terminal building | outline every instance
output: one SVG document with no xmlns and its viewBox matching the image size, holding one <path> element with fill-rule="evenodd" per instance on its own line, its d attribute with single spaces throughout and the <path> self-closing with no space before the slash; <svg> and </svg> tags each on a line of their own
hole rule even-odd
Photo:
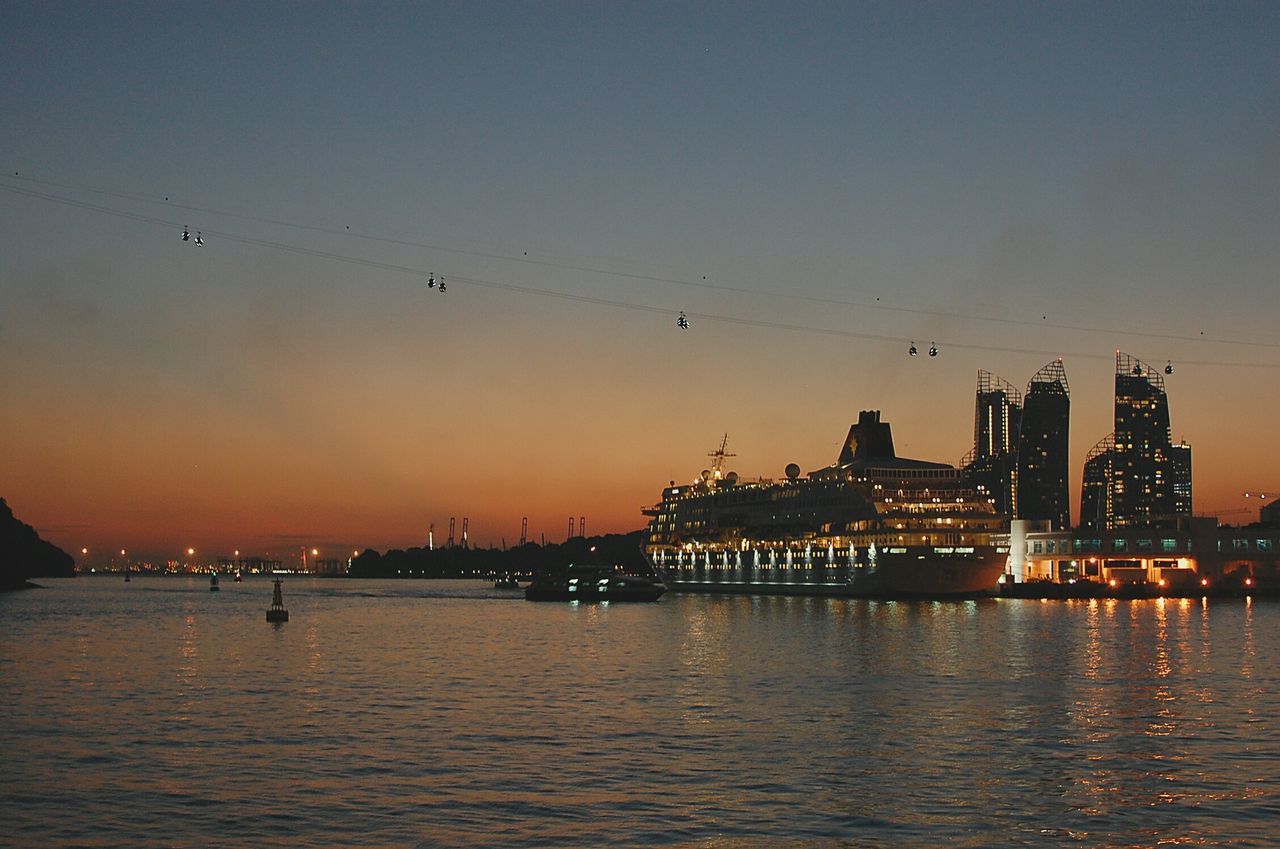
<svg viewBox="0 0 1280 849">
<path fill-rule="evenodd" d="M 1097 581 L 1112 587 L 1143 584 L 1172 591 L 1226 586 L 1247 591 L 1250 587 L 1280 591 L 1280 524 L 1261 522 L 1238 527 L 1218 525 L 1216 517 L 1186 517 L 1159 525 L 1131 525 L 1093 534 L 1085 529 L 1056 530 L 1043 523 L 1013 521 L 1009 541 L 1009 564 L 1005 579 L 1018 583 L 1037 581 L 1070 582 L 1080 580 Z"/>
</svg>

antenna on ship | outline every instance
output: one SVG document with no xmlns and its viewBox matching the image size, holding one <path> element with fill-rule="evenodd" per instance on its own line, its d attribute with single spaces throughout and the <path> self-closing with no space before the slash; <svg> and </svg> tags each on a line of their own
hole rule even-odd
<svg viewBox="0 0 1280 849">
<path fill-rule="evenodd" d="M 724 474 L 725 460 L 730 457 L 736 457 L 735 453 L 727 452 L 728 433 L 726 432 L 723 437 L 720 445 L 714 452 L 710 452 L 707 456 L 713 459 L 711 474 L 713 480 L 723 480 Z"/>
</svg>

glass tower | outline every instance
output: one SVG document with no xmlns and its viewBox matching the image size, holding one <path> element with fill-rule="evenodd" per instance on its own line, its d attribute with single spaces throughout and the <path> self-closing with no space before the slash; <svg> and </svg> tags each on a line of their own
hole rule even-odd
<svg viewBox="0 0 1280 849">
<path fill-rule="evenodd" d="M 1168 401 L 1162 374 L 1142 361 L 1118 351 L 1116 361 L 1113 433 L 1098 443 L 1086 458 L 1081 506 L 1081 525 L 1096 530 L 1173 521 L 1192 512 L 1191 449 L 1188 445 L 1171 443 Z"/>
<path fill-rule="evenodd" d="M 1011 516 L 1014 510 L 1014 483 L 1022 410 L 1022 395 L 1016 387 L 981 368 L 978 372 L 975 406 L 974 448 L 960 463 L 966 485 L 991 501 L 999 513 Z"/>
<path fill-rule="evenodd" d="M 1051 520 L 1055 528 L 1070 528 L 1070 506 L 1068 468 L 1070 396 L 1064 367 L 1060 358 L 1042 367 L 1033 377 L 1024 398 L 1017 451 L 1014 517 L 1033 520 Z"/>
</svg>

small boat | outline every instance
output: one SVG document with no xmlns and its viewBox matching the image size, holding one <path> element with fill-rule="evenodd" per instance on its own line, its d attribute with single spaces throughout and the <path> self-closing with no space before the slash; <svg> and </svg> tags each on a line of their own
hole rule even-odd
<svg viewBox="0 0 1280 849">
<path fill-rule="evenodd" d="M 129 570 L 126 570 L 124 577 L 124 582 L 128 583 L 129 582 L 131 581 L 130 572 Z"/>
<path fill-rule="evenodd" d="M 494 586 L 495 589 L 519 589 L 520 585 L 516 577 L 509 574 L 495 579 Z"/>
<path fill-rule="evenodd" d="M 271 606 L 266 612 L 266 622 L 277 623 L 287 622 L 289 618 L 288 611 L 284 608 L 282 598 L 282 579 L 276 578 L 274 582 L 274 588 L 273 601 Z"/>
<path fill-rule="evenodd" d="M 242 582 L 242 574 L 238 569 L 234 574 L 234 583 L 238 583 Z"/>
<path fill-rule="evenodd" d="M 210 583 L 209 591 L 220 591 L 218 577 L 216 573 L 211 576 Z"/>
<path fill-rule="evenodd" d="M 649 578 L 625 574 L 615 568 L 593 565 L 569 564 L 563 567 L 545 569 L 535 574 L 533 582 L 525 591 L 525 599 L 533 601 L 656 601 L 668 590 L 664 584 Z"/>
</svg>

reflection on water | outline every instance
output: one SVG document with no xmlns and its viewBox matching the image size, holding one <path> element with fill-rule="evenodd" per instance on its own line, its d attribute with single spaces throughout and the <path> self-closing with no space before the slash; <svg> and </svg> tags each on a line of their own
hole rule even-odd
<svg viewBox="0 0 1280 849">
<path fill-rule="evenodd" d="M 0 800 L 14 846 L 662 846 L 739 847 L 1267 845 L 1280 807 L 1276 603 L 1193 600 L 977 601 L 949 604 L 801 598 L 668 596 L 656 605 L 535 605 L 467 583 L 286 580 L 292 621 L 277 627 L 263 621 L 271 583 L 251 577 L 214 594 L 195 579 L 139 577 L 127 584 L 103 577 L 50 582 L 50 589 L 0 596 Z"/>
</svg>

